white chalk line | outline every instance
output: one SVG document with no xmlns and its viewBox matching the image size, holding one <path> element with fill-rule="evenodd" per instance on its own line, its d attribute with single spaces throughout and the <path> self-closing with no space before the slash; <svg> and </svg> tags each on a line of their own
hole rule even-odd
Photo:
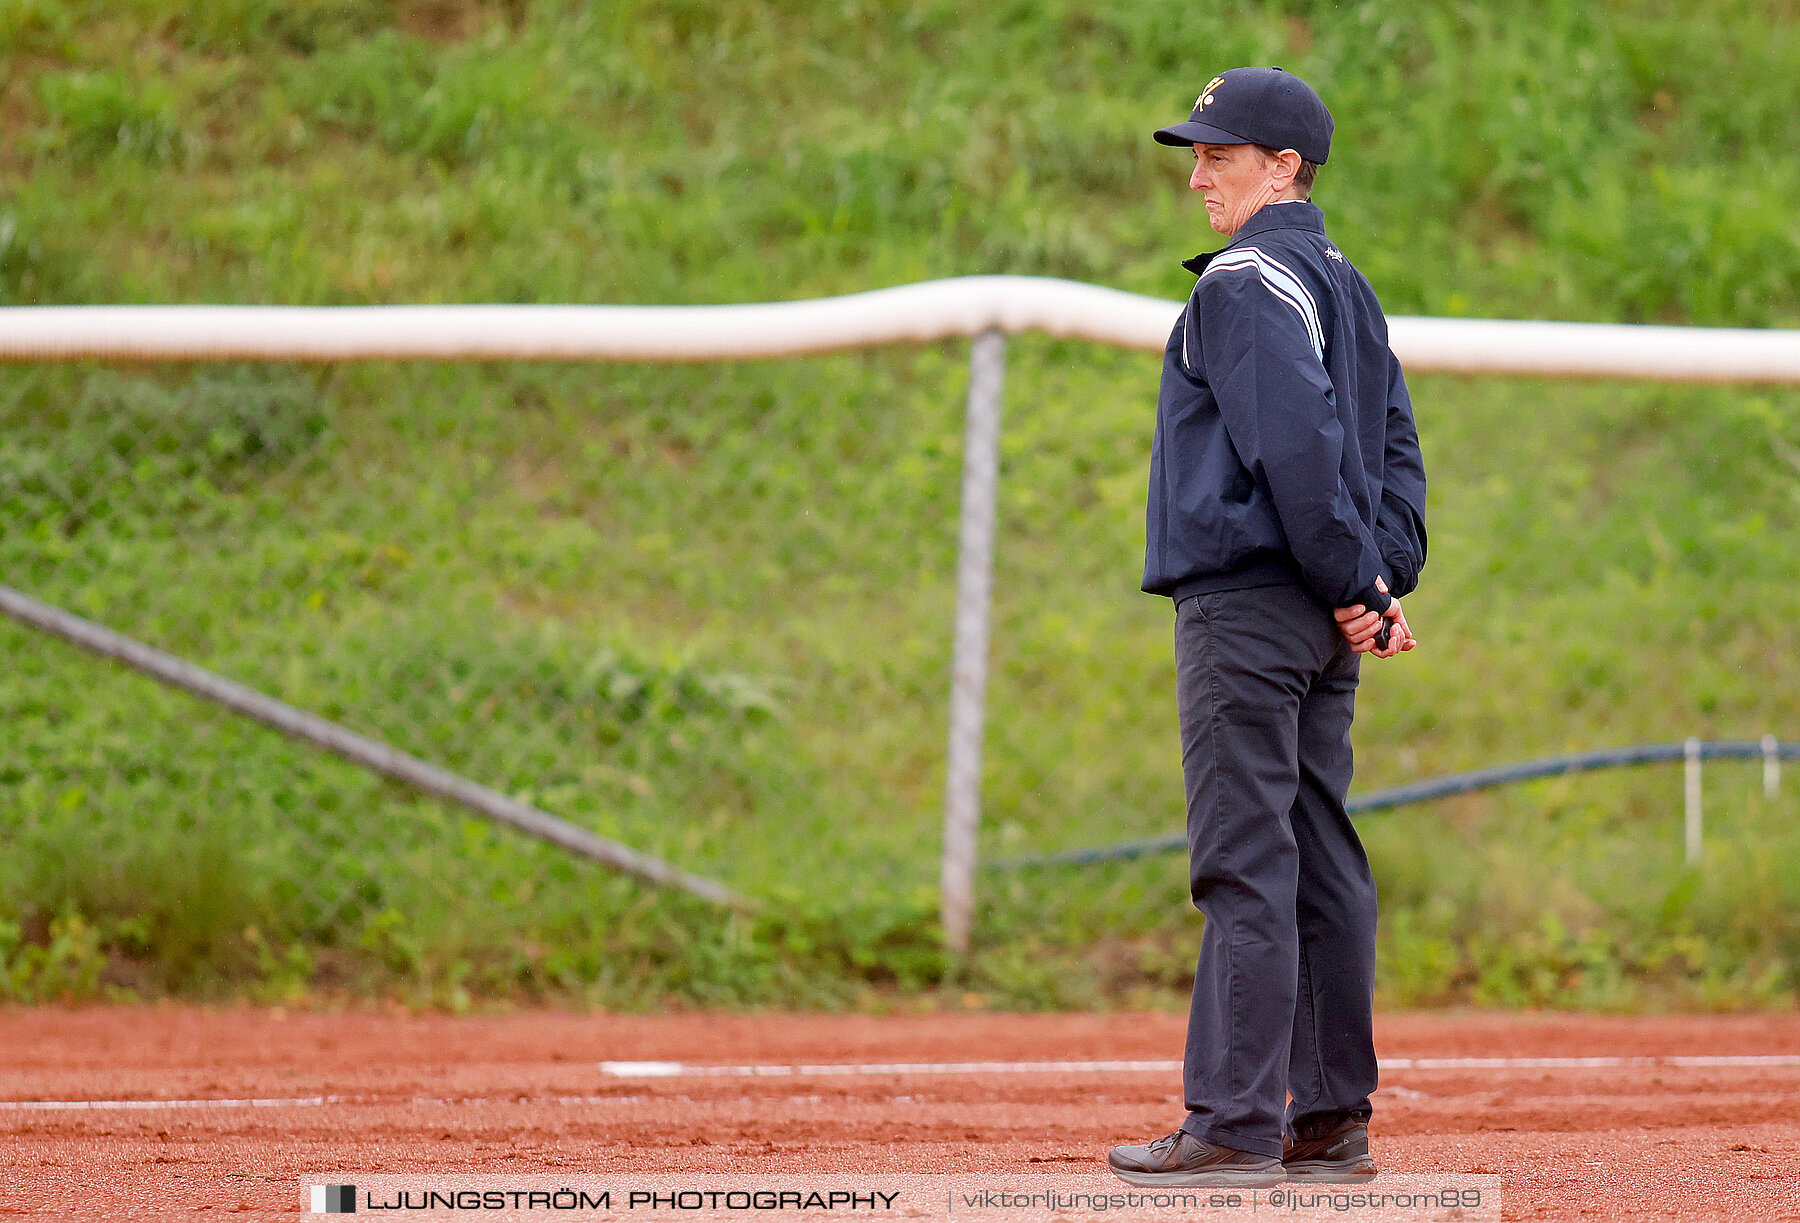
<svg viewBox="0 0 1800 1223">
<path fill-rule="evenodd" d="M 1048 1061 L 923 1063 L 700 1065 L 669 1061 L 608 1061 L 599 1063 L 600 1073 L 617 1078 L 720 1077 L 728 1078 L 1043 1073 L 1076 1072 L 1099 1073 L 1181 1072 L 1181 1062 L 1160 1060 L 1110 1061 Z"/>
<path fill-rule="evenodd" d="M 597 1064 L 601 1075 L 619 1079 L 694 1078 L 802 1078 L 806 1077 L 1071 1073 L 1141 1073 L 1180 1074 L 1183 1064 L 1172 1060 L 1058 1061 L 708 1065 L 666 1061 L 608 1061 Z M 0 1100 L 0 1112 L 110 1111 L 121 1110 L 301 1108 L 338 1105 L 409 1106 L 528 1103 L 571 1105 L 615 1102 L 610 1096 L 572 1096 L 484 1098 L 314 1096 L 294 1098 L 214 1098 L 90 1100 Z M 1689 1055 L 1677 1056 L 1494 1057 L 1382 1058 L 1377 1063 L 1385 1071 L 1423 1070 L 1714 1069 L 1800 1068 L 1800 1055 Z"/>
<path fill-rule="evenodd" d="M 316 1107 L 348 1102 L 344 1096 L 296 1098 L 254 1098 L 94 1100 L 60 1100 L 0 1101 L 0 1110 L 29 1111 L 100 1111 L 123 1110 L 200 1109 Z"/>
<path fill-rule="evenodd" d="M 727 1078 L 1042 1073 L 1180 1073 L 1183 1063 L 1171 1060 L 1102 1061 L 1057 1061 L 819 1064 L 706 1065 L 667 1061 L 609 1061 L 598 1064 L 602 1074 L 618 1078 L 722 1077 Z M 1694 1055 L 1686 1056 L 1494 1057 L 1383 1058 L 1377 1061 L 1381 1070 L 1492 1070 L 1643 1068 L 1761 1068 L 1800 1067 L 1800 1055 Z"/>
</svg>

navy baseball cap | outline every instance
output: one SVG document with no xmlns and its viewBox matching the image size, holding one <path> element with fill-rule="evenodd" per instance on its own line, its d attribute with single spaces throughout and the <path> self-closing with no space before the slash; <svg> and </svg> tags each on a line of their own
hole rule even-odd
<svg viewBox="0 0 1800 1223">
<path fill-rule="evenodd" d="M 1323 102 L 1306 82 L 1280 67 L 1236 67 L 1212 79 L 1197 100 L 1189 120 L 1157 130 L 1154 139 L 1169 146 L 1186 146 L 1198 143 L 1229 144 L 1253 143 L 1278 149 L 1295 149 L 1306 161 L 1325 164 L 1335 123 Z"/>
</svg>

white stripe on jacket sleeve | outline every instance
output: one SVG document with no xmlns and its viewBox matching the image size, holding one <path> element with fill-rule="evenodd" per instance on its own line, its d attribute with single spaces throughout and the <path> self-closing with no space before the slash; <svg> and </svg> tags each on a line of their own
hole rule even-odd
<svg viewBox="0 0 1800 1223">
<path fill-rule="evenodd" d="M 1270 292 L 1294 310 L 1300 318 L 1315 354 L 1323 361 L 1324 339 L 1314 300 L 1300 279 L 1290 269 L 1262 251 L 1247 246 L 1233 250 L 1228 250 L 1215 257 L 1202 273 L 1201 280 L 1221 269 L 1254 268 Z"/>
</svg>

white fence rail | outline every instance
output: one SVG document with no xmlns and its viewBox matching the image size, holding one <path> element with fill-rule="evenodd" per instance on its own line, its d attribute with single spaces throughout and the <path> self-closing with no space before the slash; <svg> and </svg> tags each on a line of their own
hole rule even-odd
<svg viewBox="0 0 1800 1223">
<path fill-rule="evenodd" d="M 909 285 L 839 297 L 769 304 L 702 306 L 467 305 L 332 307 L 232 306 L 64 306 L 0 308 L 0 361 L 39 361 L 85 359 L 182 360 L 519 359 L 693 361 L 770 357 L 997 332 L 1037 331 L 1149 351 L 1162 349 L 1180 303 L 1075 282 L 1022 276 L 974 276 Z M 1695 381 L 1800 381 L 1800 331 L 1406 317 L 1390 319 L 1392 346 L 1408 369 L 1549 376 L 1606 376 Z"/>
<path fill-rule="evenodd" d="M 1149 351 L 1161 351 L 1181 303 L 1076 282 L 1020 276 L 975 276 L 909 285 L 840 297 L 781 303 L 701 306 L 493 305 L 330 307 L 232 306 L 65 306 L 0 308 L 0 361 L 129 360 L 245 360 L 332 361 L 372 359 L 694 361 L 775 357 L 955 337 L 974 338 L 951 701 L 942 910 L 946 941 L 960 952 L 968 943 L 979 807 L 979 780 L 998 430 L 1005 334 L 1032 331 Z M 1590 376 L 1679 381 L 1800 382 L 1800 332 L 1530 321 L 1395 317 L 1390 319 L 1391 347 L 1410 370 L 1545 376 Z"/>
</svg>

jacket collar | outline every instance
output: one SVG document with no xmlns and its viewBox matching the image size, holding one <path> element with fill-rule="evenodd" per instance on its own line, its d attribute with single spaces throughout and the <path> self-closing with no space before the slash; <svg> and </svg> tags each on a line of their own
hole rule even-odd
<svg viewBox="0 0 1800 1223">
<path fill-rule="evenodd" d="M 1239 244 L 1253 235 L 1275 229 L 1296 229 L 1325 234 L 1322 210 L 1309 201 L 1283 201 L 1266 205 L 1250 217 L 1223 248 L 1183 261 L 1182 266 L 1198 276 L 1215 256 Z"/>
</svg>

